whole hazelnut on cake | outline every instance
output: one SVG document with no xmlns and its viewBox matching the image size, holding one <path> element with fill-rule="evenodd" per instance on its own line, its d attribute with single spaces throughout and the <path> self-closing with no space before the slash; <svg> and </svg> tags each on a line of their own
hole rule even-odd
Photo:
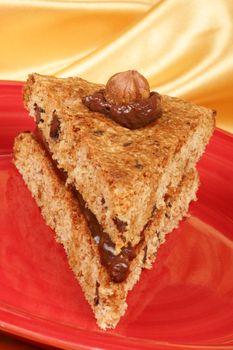
<svg viewBox="0 0 233 350">
<path fill-rule="evenodd" d="M 118 73 L 112 76 L 108 81 L 106 85 L 105 92 L 105 98 L 108 103 L 115 104 L 127 104 L 131 102 L 139 101 L 140 100 L 149 98 L 150 94 L 150 89 L 148 81 L 141 74 L 135 70 L 129 70 L 127 71 Z"/>
<path fill-rule="evenodd" d="M 104 90 L 104 88 L 93 93 L 92 95 L 84 96 L 82 100 L 85 105 L 92 111 L 102 113 L 115 122 L 122 126 L 132 130 L 144 127 L 155 121 L 156 119 L 160 117 L 162 113 L 161 102 L 161 98 L 158 93 L 153 91 L 151 93 L 149 84 L 145 77 L 135 70 L 129 70 L 127 71 L 118 73 L 112 76 L 108 81 Z"/>
</svg>

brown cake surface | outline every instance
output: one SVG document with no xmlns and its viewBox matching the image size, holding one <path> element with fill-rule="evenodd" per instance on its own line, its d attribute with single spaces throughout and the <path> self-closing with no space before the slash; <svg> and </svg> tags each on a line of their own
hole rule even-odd
<svg viewBox="0 0 233 350">
<path fill-rule="evenodd" d="M 26 83 L 24 97 L 26 107 L 31 115 L 38 122 L 38 127 L 47 143 L 53 158 L 57 162 L 59 167 L 67 172 L 67 183 L 75 186 L 103 228 L 108 234 L 115 245 L 115 254 L 119 253 L 123 247 L 130 245 L 135 246 L 140 242 L 143 229 L 150 219 L 154 210 L 158 210 L 164 206 L 164 197 L 168 187 L 177 187 L 185 173 L 194 168 L 211 136 L 214 126 L 214 112 L 209 109 L 191 104 L 180 99 L 167 96 L 162 96 L 161 102 L 163 114 L 156 121 L 141 129 L 131 130 L 123 127 L 104 115 L 90 111 L 82 102 L 82 98 L 99 90 L 104 86 L 91 83 L 79 78 L 71 78 L 61 79 L 36 74 L 32 74 Z"/>
</svg>

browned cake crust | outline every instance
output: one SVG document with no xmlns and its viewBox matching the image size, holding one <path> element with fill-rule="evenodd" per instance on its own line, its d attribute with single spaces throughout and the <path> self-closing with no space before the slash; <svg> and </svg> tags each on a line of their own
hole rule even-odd
<svg viewBox="0 0 233 350">
<path fill-rule="evenodd" d="M 109 234 L 116 247 L 116 254 L 120 252 L 121 248 L 129 243 L 133 246 L 139 243 L 143 228 L 150 219 L 155 206 L 158 209 L 164 205 L 164 196 L 167 191 L 168 186 L 177 187 L 184 173 L 195 167 L 213 131 L 215 119 L 212 110 L 189 103 L 177 98 L 162 96 L 162 105 L 163 113 L 162 117 L 146 127 L 132 131 L 121 126 L 102 114 L 91 112 L 81 101 L 82 97 L 97 91 L 104 86 L 91 83 L 79 78 L 71 78 L 61 79 L 35 74 L 31 74 L 26 84 L 24 95 L 25 105 L 31 116 L 39 121 L 38 127 L 41 131 L 58 165 L 68 173 L 67 183 L 72 183 L 82 195 L 89 208 L 95 215 L 105 231 Z"/>
<path fill-rule="evenodd" d="M 86 298 L 93 310 L 98 324 L 101 328 L 115 327 L 120 318 L 124 314 L 127 307 L 126 298 L 128 291 L 132 288 L 139 278 L 143 266 L 150 267 L 155 257 L 158 248 L 164 240 L 166 234 L 176 227 L 178 223 L 187 212 L 190 201 L 196 198 L 196 192 L 199 184 L 197 172 L 193 170 L 188 171 L 182 179 L 176 189 L 172 188 L 168 189 L 166 196 L 166 205 L 154 213 L 150 224 L 145 230 L 145 240 L 139 245 L 136 258 L 132 260 L 130 267 L 130 273 L 125 281 L 121 283 L 113 283 L 105 269 L 100 262 L 99 252 L 89 230 L 85 219 L 80 211 L 78 202 L 71 191 L 66 188 L 62 180 L 58 176 L 49 157 L 41 144 L 37 142 L 33 135 L 29 133 L 22 133 L 16 138 L 14 148 L 14 162 L 37 203 L 46 222 L 56 233 L 57 240 L 63 244 L 71 267 L 82 288 Z"/>
</svg>

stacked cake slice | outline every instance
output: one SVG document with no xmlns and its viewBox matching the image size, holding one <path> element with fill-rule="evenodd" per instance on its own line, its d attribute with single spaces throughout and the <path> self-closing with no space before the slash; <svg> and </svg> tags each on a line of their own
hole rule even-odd
<svg viewBox="0 0 233 350">
<path fill-rule="evenodd" d="M 106 114 L 109 109 L 109 105 L 103 110 L 88 107 L 84 102 L 86 97 L 95 95 L 97 91 L 104 91 L 105 86 L 90 83 L 80 78 L 70 78 L 62 79 L 34 74 L 29 77 L 25 86 L 24 97 L 26 108 L 37 123 L 36 133 L 22 133 L 15 139 L 14 154 L 14 162 L 40 208 L 46 223 L 55 230 L 57 240 L 63 244 L 71 267 L 79 282 L 101 328 L 115 327 L 127 308 L 126 299 L 128 292 L 138 280 L 143 267 L 150 268 L 155 258 L 158 247 L 164 242 L 165 235 L 177 226 L 179 222 L 187 212 L 190 201 L 195 199 L 199 183 L 196 164 L 202 154 L 214 129 L 214 111 L 191 104 L 179 99 L 166 96 L 159 96 L 159 107 L 162 111 L 157 119 L 147 125 L 133 129 L 121 125 Z"/>
</svg>

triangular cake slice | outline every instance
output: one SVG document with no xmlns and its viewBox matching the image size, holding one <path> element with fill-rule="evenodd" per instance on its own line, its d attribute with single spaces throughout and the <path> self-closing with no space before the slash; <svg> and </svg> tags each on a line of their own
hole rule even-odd
<svg viewBox="0 0 233 350">
<path fill-rule="evenodd" d="M 63 244 L 67 255 L 70 266 L 79 282 L 86 298 L 92 308 L 98 324 L 103 329 L 115 327 L 125 312 L 127 307 L 126 299 L 128 292 L 138 280 L 143 267 L 150 268 L 155 258 L 158 248 L 164 241 L 165 235 L 176 227 L 181 219 L 187 212 L 190 201 L 196 199 L 196 194 L 199 184 L 197 170 L 191 170 L 185 174 L 176 189 L 172 188 L 168 189 L 165 202 L 166 206 L 154 213 L 148 226 L 144 232 L 144 239 L 136 248 L 136 257 L 130 261 L 130 271 L 126 279 L 120 283 L 113 282 L 109 276 L 108 272 L 101 262 L 100 252 L 78 203 L 76 195 L 65 186 L 62 178 L 58 175 L 57 170 L 52 162 L 48 153 L 31 133 L 22 133 L 15 139 L 14 154 L 14 162 L 37 203 L 47 224 L 56 232 L 57 241 Z"/>
<path fill-rule="evenodd" d="M 143 265 L 150 266 L 158 247 L 164 239 L 164 235 L 175 227 L 187 210 L 189 202 L 194 199 L 198 182 L 195 166 L 211 136 L 215 124 L 214 111 L 194 105 L 177 98 L 162 96 L 148 90 L 148 84 L 144 77 L 132 70 L 113 76 L 105 86 L 91 83 L 77 77 L 63 79 L 35 74 L 30 75 L 25 87 L 24 94 L 25 105 L 37 124 L 37 130 L 34 137 L 29 134 L 23 134 L 15 142 L 15 163 L 40 206 L 47 223 L 54 228 L 61 241 L 63 236 L 71 235 L 71 243 L 64 243 L 68 256 L 73 248 L 67 247 L 74 241 L 71 230 L 82 232 L 79 221 L 68 224 L 69 229 L 58 227 L 58 216 L 62 211 L 51 214 L 52 219 L 48 217 L 51 203 L 46 203 L 46 198 L 41 202 L 38 194 L 51 184 L 44 176 L 45 182 L 39 192 L 34 178 L 38 177 L 39 162 L 35 155 L 38 153 L 46 159 L 47 168 L 53 168 L 53 178 L 63 186 L 65 193 L 70 193 L 86 226 L 85 230 L 94 249 L 95 261 L 93 269 L 96 274 L 89 291 L 86 284 L 89 274 L 82 269 L 76 273 L 77 268 L 72 267 L 79 279 L 85 294 L 93 308 L 100 327 L 114 327 L 125 310 L 125 299 L 128 291 L 138 278 Z M 31 160 L 35 168 L 34 173 L 28 160 L 34 146 L 37 150 Z M 75 243 L 78 262 L 83 248 Z M 59 203 L 56 192 L 52 194 L 53 203 Z M 94 298 L 98 299 L 98 304 L 93 306 Z"/>
<path fill-rule="evenodd" d="M 80 78 L 73 78 L 61 79 L 33 74 L 28 79 L 25 89 L 25 104 L 30 114 L 38 122 L 38 126 L 58 167 L 67 172 L 67 182 L 74 185 L 82 196 L 88 207 L 92 211 L 103 228 L 110 236 L 116 245 L 117 253 L 127 242 L 133 246 L 139 242 L 141 238 L 140 234 L 150 217 L 156 205 L 157 210 L 164 204 L 163 199 L 168 186 L 176 187 L 185 171 L 192 169 L 203 152 L 213 131 L 214 123 L 214 112 L 209 109 L 197 106 L 176 98 L 165 96 L 161 97 L 162 116 L 153 123 L 141 128 L 134 130 L 123 127 L 103 114 L 90 111 L 82 101 L 83 97 L 93 94 L 104 86 L 90 83 Z"/>
</svg>

